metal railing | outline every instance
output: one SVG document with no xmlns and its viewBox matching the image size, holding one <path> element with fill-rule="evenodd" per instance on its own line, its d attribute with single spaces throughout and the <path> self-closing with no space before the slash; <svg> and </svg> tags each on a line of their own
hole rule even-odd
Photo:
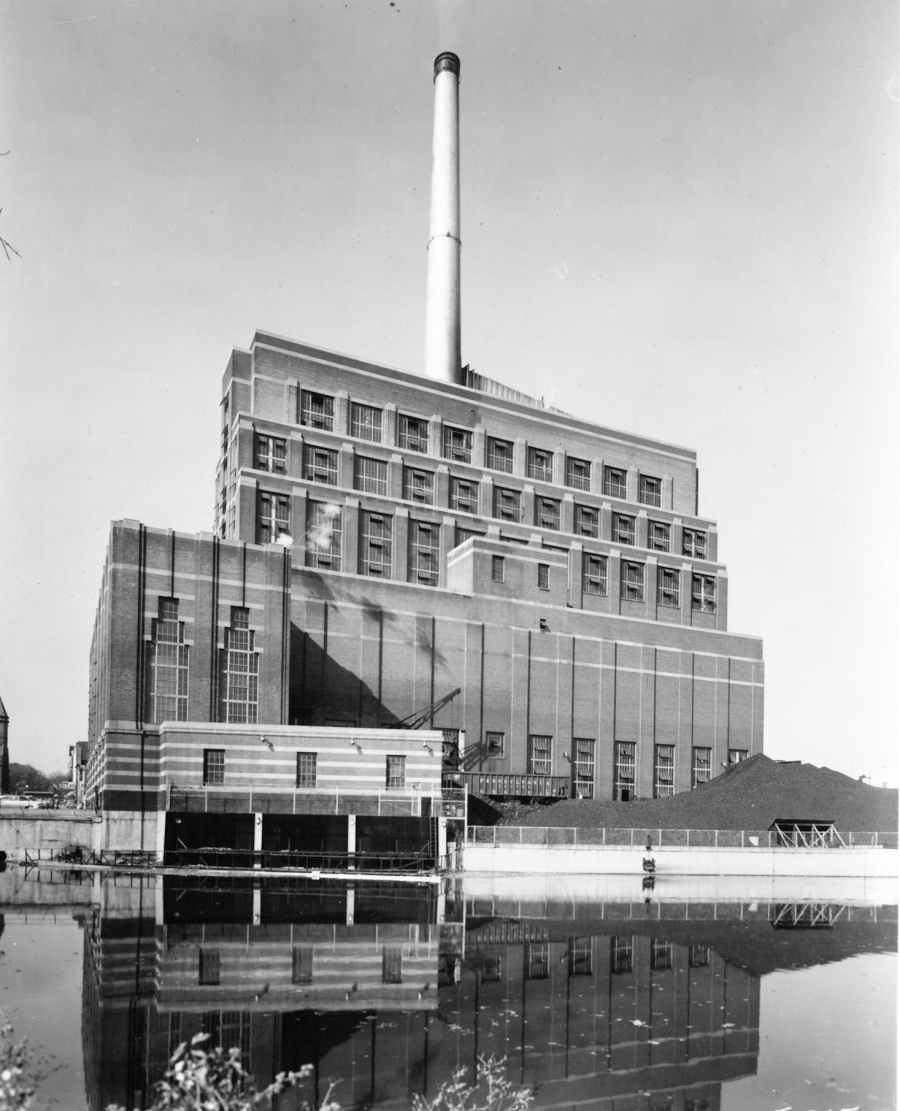
<svg viewBox="0 0 900 1111">
<path fill-rule="evenodd" d="M 607 847 L 654 848 L 682 847 L 693 848 L 779 848 L 792 847 L 786 843 L 783 833 L 777 830 L 713 830 L 634 828 L 630 829 L 535 826 L 499 826 L 470 826 L 466 832 L 466 841 L 471 844 L 555 846 L 600 848 Z M 842 845 L 837 842 L 816 845 L 824 849 L 840 847 L 898 849 L 898 832 L 841 832 Z"/>
<path fill-rule="evenodd" d="M 528 774 L 505 774 L 455 770 L 443 772 L 445 784 L 451 782 L 480 795 L 544 798 L 567 798 L 570 794 L 571 779 L 567 776 L 559 776 Z"/>
</svg>

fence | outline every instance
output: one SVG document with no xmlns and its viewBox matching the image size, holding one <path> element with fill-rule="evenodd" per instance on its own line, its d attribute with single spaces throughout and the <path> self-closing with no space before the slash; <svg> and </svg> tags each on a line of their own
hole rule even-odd
<svg viewBox="0 0 900 1111">
<path fill-rule="evenodd" d="M 400 791 L 344 791 L 289 792 L 255 787 L 251 784 L 246 790 L 229 788 L 169 786 L 167 810 L 171 812 L 266 813 L 301 815 L 314 814 L 359 814 L 389 816 L 423 816 L 428 813 L 433 817 L 465 818 L 467 794 L 464 789 L 448 788 L 420 792 Z"/>
<path fill-rule="evenodd" d="M 499 826 L 472 826 L 467 829 L 466 841 L 473 844 L 554 846 L 599 848 L 610 847 L 650 848 L 787 848 L 784 834 L 777 830 L 729 830 L 585 828 L 573 827 Z M 826 848 L 898 848 L 898 832 L 841 832 L 840 841 L 816 846 Z"/>
</svg>

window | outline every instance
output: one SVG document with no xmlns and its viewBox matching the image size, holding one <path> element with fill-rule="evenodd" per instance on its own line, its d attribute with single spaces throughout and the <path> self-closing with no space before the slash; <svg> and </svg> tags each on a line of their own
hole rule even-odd
<svg viewBox="0 0 900 1111">
<path fill-rule="evenodd" d="M 291 531 L 290 522 L 290 499 L 288 495 L 281 495 L 269 492 L 259 491 L 257 498 L 258 515 L 257 520 L 257 543 L 264 544 L 276 542 L 283 536 L 290 536 Z"/>
<path fill-rule="evenodd" d="M 657 571 L 657 605 L 679 608 L 680 604 L 680 571 L 660 566 Z"/>
<path fill-rule="evenodd" d="M 611 939 L 611 971 L 617 974 L 633 972 L 633 939 L 614 935 Z"/>
<path fill-rule="evenodd" d="M 641 475 L 639 485 L 639 499 L 641 503 L 657 507 L 661 507 L 661 481 L 659 478 Z"/>
<path fill-rule="evenodd" d="M 504 732 L 489 731 L 485 733 L 485 740 L 486 754 L 488 758 L 500 758 L 504 756 L 505 742 L 505 736 Z"/>
<path fill-rule="evenodd" d="M 317 784 L 317 753 L 313 752 L 297 752 L 296 784 L 297 788 L 315 788 Z"/>
<path fill-rule="evenodd" d="M 536 497 L 535 502 L 535 524 L 548 529 L 559 530 L 560 526 L 560 501 L 544 497 Z"/>
<path fill-rule="evenodd" d="M 330 485 L 338 485 L 337 451 L 315 447 L 311 445 L 304 445 L 304 479 Z"/>
<path fill-rule="evenodd" d="M 401 790 L 405 789 L 405 756 L 386 756 L 386 788 L 389 790 Z"/>
<path fill-rule="evenodd" d="M 627 545 L 635 545 L 635 518 L 633 517 L 621 514 L 614 514 L 612 521 L 612 541 Z"/>
<path fill-rule="evenodd" d="M 408 581 L 431 586 L 438 586 L 439 558 L 439 525 L 410 520 L 409 524 L 408 541 Z"/>
<path fill-rule="evenodd" d="M 666 523 L 655 521 L 650 521 L 648 533 L 648 545 L 650 549 L 663 552 L 669 552 L 671 544 L 670 541 L 670 526 Z"/>
<path fill-rule="evenodd" d="M 708 967 L 710 963 L 710 950 L 709 946 L 700 944 L 689 944 L 689 967 Z"/>
<path fill-rule="evenodd" d="M 639 602 L 644 600 L 644 564 L 622 561 L 622 599 L 628 601 L 635 601 Z"/>
<path fill-rule="evenodd" d="M 552 753 L 551 749 L 552 741 L 551 735 L 530 735 L 528 749 L 528 767 L 529 773 L 539 775 L 550 775 L 552 768 Z"/>
<path fill-rule="evenodd" d="M 305 390 L 301 390 L 301 401 L 300 424 L 324 430 L 333 430 L 334 418 L 334 399 L 329 396 Z"/>
<path fill-rule="evenodd" d="M 218 786 L 224 785 L 225 763 L 225 749 L 204 749 L 203 754 L 203 784 Z"/>
<path fill-rule="evenodd" d="M 513 472 L 513 442 L 489 437 L 487 443 L 487 467 L 509 473 Z"/>
<path fill-rule="evenodd" d="M 354 488 L 360 491 L 378 495 L 388 495 L 388 477 L 387 462 L 372 458 L 357 456 L 354 461 Z"/>
<path fill-rule="evenodd" d="M 313 946 L 309 945 L 292 946 L 292 972 L 291 983 L 296 984 L 311 984 L 313 980 Z"/>
<path fill-rule="evenodd" d="M 590 490 L 591 484 L 591 464 L 587 461 L 568 457 L 566 465 L 566 485 L 577 489 Z"/>
<path fill-rule="evenodd" d="M 653 938 L 651 945 L 651 969 L 656 971 L 665 970 L 670 970 L 672 967 L 673 951 L 673 943 Z"/>
<path fill-rule="evenodd" d="M 445 426 L 443 432 L 443 451 L 444 457 L 460 462 L 470 463 L 472 455 L 472 432 Z"/>
<path fill-rule="evenodd" d="M 255 634 L 249 627 L 249 609 L 232 607 L 231 626 L 225 630 L 225 648 L 222 654 L 224 661 L 222 681 L 222 721 L 234 723 L 257 723 L 257 716 L 259 655 L 254 649 Z"/>
<path fill-rule="evenodd" d="M 549 575 L 549 565 L 539 563 L 537 569 L 537 584 L 539 589 L 544 590 L 550 590 Z"/>
<path fill-rule="evenodd" d="M 502 556 L 494 555 L 492 558 L 492 581 L 501 583 L 505 581 L 505 558 Z"/>
<path fill-rule="evenodd" d="M 220 981 L 221 964 L 220 957 L 220 950 L 214 949 L 200 948 L 199 953 L 199 984 L 204 985 L 218 985 Z"/>
<path fill-rule="evenodd" d="M 575 532 L 580 535 L 595 538 L 599 538 L 599 514 L 596 508 L 578 505 L 575 505 Z"/>
<path fill-rule="evenodd" d="M 602 596 L 607 595 L 607 557 L 584 552 L 582 557 L 583 575 L 582 586 L 584 593 Z"/>
<path fill-rule="evenodd" d="M 694 574 L 692 578 L 692 610 L 704 612 L 716 612 L 716 580 L 714 576 L 698 575 Z"/>
<path fill-rule="evenodd" d="M 573 745 L 574 750 L 573 769 L 573 792 L 575 797 L 586 798 L 594 798 L 595 743 L 594 739 L 575 738 Z"/>
<path fill-rule="evenodd" d="M 636 747 L 635 742 L 617 742 L 615 746 L 615 762 L 614 801 L 633 801 L 635 797 Z"/>
<path fill-rule="evenodd" d="M 428 421 L 400 414 L 398 420 L 398 446 L 407 450 L 423 453 L 428 453 Z"/>
<path fill-rule="evenodd" d="M 154 722 L 187 720 L 188 683 L 189 673 L 189 646 L 184 644 L 184 623 L 178 620 L 178 600 L 161 598 L 159 602 L 158 617 L 153 621 L 151 653 L 152 667 L 151 717 Z"/>
<path fill-rule="evenodd" d="M 495 487 L 493 491 L 493 513 L 494 517 L 506 520 L 518 522 L 521 520 L 521 495 L 519 491 Z"/>
<path fill-rule="evenodd" d="M 627 498 L 626 471 L 622 469 L 604 466 L 603 491 L 604 495 L 623 499 Z"/>
<path fill-rule="evenodd" d="M 342 508 L 335 504 L 312 501 L 308 501 L 307 515 L 306 566 L 325 568 L 337 571 L 341 571 Z"/>
<path fill-rule="evenodd" d="M 707 551 L 707 534 L 703 531 L 685 528 L 683 531 L 682 551 L 684 555 L 705 559 Z"/>
<path fill-rule="evenodd" d="M 373 442 L 380 443 L 382 439 L 382 410 L 358 403 L 351 403 L 351 423 L 350 432 L 351 436 Z"/>
<path fill-rule="evenodd" d="M 749 750 L 741 749 L 730 749 L 728 751 L 728 764 L 733 765 L 737 764 L 747 759 L 749 755 Z"/>
<path fill-rule="evenodd" d="M 382 951 L 382 984 L 402 984 L 402 946 L 396 946 L 385 946 Z"/>
<path fill-rule="evenodd" d="M 392 549 L 391 541 L 392 531 L 392 517 L 365 511 L 361 514 L 362 526 L 360 536 L 360 574 L 376 577 L 390 578 L 391 573 Z"/>
<path fill-rule="evenodd" d="M 286 441 L 283 439 L 257 433 L 254 438 L 254 448 L 256 469 L 271 473 L 286 474 Z"/>
<path fill-rule="evenodd" d="M 434 499 L 434 491 L 433 482 L 434 476 L 432 472 L 403 467 L 403 498 L 425 504 L 432 504 Z"/>
<path fill-rule="evenodd" d="M 499 982 L 501 979 L 501 958 L 498 956 L 484 956 L 481 968 L 481 979 L 482 983 L 488 983 Z"/>
<path fill-rule="evenodd" d="M 588 937 L 575 937 L 569 940 L 569 972 L 571 976 L 586 975 L 592 975 L 592 938 Z"/>
<path fill-rule="evenodd" d="M 692 779 L 691 786 L 694 788 L 709 781 L 711 777 L 712 749 L 708 747 L 692 747 Z"/>
<path fill-rule="evenodd" d="M 526 943 L 525 948 L 525 978 L 532 980 L 549 978 L 549 942 L 538 942 L 536 943 Z"/>
<path fill-rule="evenodd" d="M 546 482 L 552 482 L 552 469 L 553 457 L 551 452 L 535 448 L 528 448 L 526 469 L 527 477 Z"/>
<path fill-rule="evenodd" d="M 450 482 L 450 509 L 474 514 L 478 512 L 478 483 L 463 479 L 451 477 Z"/>
<path fill-rule="evenodd" d="M 655 745 L 654 798 L 666 797 L 674 794 L 675 750 L 675 745 Z"/>
<path fill-rule="evenodd" d="M 461 545 L 471 538 L 484 538 L 485 534 L 476 530 L 468 529 L 461 527 L 457 525 L 455 529 L 454 547 Z"/>
</svg>

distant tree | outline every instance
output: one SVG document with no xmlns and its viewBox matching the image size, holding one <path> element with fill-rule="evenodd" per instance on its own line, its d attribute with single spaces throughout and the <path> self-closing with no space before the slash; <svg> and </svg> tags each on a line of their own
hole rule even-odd
<svg viewBox="0 0 900 1111">
<path fill-rule="evenodd" d="M 47 774 L 42 772 L 30 765 L 10 762 L 9 781 L 12 790 L 17 793 L 21 793 L 27 790 L 40 791 L 52 791 L 55 783 L 67 779 L 66 772 L 57 771 Z"/>
</svg>

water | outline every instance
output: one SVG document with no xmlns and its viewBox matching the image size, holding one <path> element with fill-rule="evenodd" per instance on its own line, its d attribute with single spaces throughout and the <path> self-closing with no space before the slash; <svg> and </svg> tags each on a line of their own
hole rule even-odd
<svg viewBox="0 0 900 1111">
<path fill-rule="evenodd" d="M 323 1096 L 332 1080 L 342 1108 L 406 1108 L 417 1091 L 430 1098 L 458 1067 L 472 1077 L 478 1056 L 501 1056 L 514 1084 L 536 1088 L 534 1109 L 583 1105 L 595 1111 L 829 1111 L 895 1108 L 896 1076 L 897 907 L 870 896 L 735 898 L 708 887 L 672 895 L 662 886 L 642 890 L 639 879 L 579 881 L 466 877 L 441 887 L 301 881 L 253 882 L 120 877 L 104 882 L 85 873 L 26 873 L 21 868 L 0 876 L 3 931 L 0 941 L 0 1008 L 33 1049 L 41 1107 L 99 1111 L 115 1100 L 127 1108 L 147 1107 L 149 1090 L 176 1045 L 201 1029 L 241 1054 L 260 1085 L 278 1070 L 312 1062 L 315 1071 L 302 1090 L 280 1097 L 280 1111 Z"/>
</svg>

